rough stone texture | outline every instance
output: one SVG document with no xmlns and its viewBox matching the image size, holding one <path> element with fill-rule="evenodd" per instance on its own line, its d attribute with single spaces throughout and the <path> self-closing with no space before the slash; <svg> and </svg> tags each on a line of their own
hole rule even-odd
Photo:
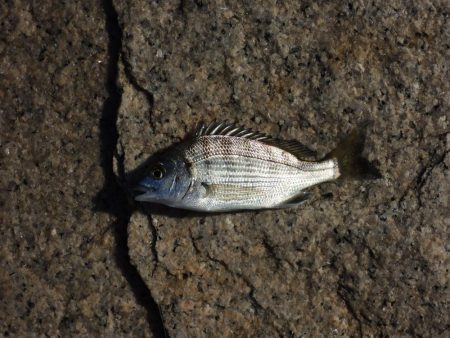
<svg viewBox="0 0 450 338">
<path fill-rule="evenodd" d="M 129 226 L 130 254 L 161 310 L 167 332 L 173 337 L 230 336 L 449 336 L 449 294 L 449 147 L 449 37 L 448 7 L 445 2 L 433 1 L 413 3 L 409 1 L 303 2 L 211 2 L 193 1 L 135 2 L 115 1 L 123 31 L 123 55 L 120 85 L 124 88 L 118 124 L 126 171 L 134 169 L 149 155 L 179 139 L 201 120 L 228 119 L 282 138 L 295 138 L 324 153 L 349 131 L 368 121 L 366 155 L 381 169 L 384 179 L 371 182 L 346 182 L 325 185 L 316 190 L 316 198 L 298 209 L 201 216 L 154 206 L 141 206 L 141 213 L 132 216 Z"/>
<path fill-rule="evenodd" d="M 113 219 L 108 213 L 94 211 L 94 198 L 105 182 L 100 159 L 101 142 L 99 125 L 107 93 L 105 85 L 108 63 L 108 34 L 106 30 L 104 9 L 100 2 L 72 1 L 64 3 L 51 1 L 2 1 L 0 5 L 0 189 L 0 228 L 2 243 L 0 250 L 0 337 L 137 336 L 152 336 L 145 308 L 139 305 L 124 273 L 119 268 Z"/>
<path fill-rule="evenodd" d="M 33 2 L 16 0 L 0 3 L 0 229 L 3 242 L 0 251 L 0 336 L 162 336 L 161 319 L 170 337 L 235 336 L 404 336 L 449 337 L 450 165 L 449 11 L 447 1 L 338 1 L 236 2 L 171 1 Z M 381 169 L 384 179 L 371 182 L 344 182 L 317 187 L 313 200 L 298 209 L 215 215 L 200 215 L 156 206 L 130 205 L 112 175 L 112 151 L 116 143 L 116 113 L 119 141 L 116 174 L 136 168 L 148 155 L 180 139 L 200 121 L 225 118 L 279 137 L 298 139 L 324 154 L 351 130 L 368 121 L 366 155 Z M 115 9 L 119 15 L 120 29 L 116 22 Z"/>
</svg>

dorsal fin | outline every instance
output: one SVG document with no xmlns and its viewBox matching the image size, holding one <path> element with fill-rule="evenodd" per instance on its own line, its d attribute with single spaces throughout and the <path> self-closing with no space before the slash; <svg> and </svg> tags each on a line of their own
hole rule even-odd
<svg viewBox="0 0 450 338">
<path fill-rule="evenodd" d="M 286 140 L 272 139 L 268 139 L 262 142 L 275 146 L 288 152 L 300 159 L 313 158 L 317 156 L 317 153 L 301 143 L 295 140 Z"/>
<path fill-rule="evenodd" d="M 260 141 L 271 138 L 268 135 L 254 131 L 250 129 L 237 126 L 235 124 L 226 122 L 213 122 L 208 125 L 202 124 L 197 130 L 195 134 L 197 137 L 202 136 L 218 135 L 227 136 L 241 137 Z"/>
<path fill-rule="evenodd" d="M 196 137 L 217 135 L 239 137 L 260 141 L 264 143 L 284 150 L 290 153 L 300 159 L 315 157 L 317 153 L 295 140 L 281 140 L 273 138 L 266 134 L 254 131 L 252 129 L 236 126 L 235 124 L 226 122 L 213 122 L 208 125 L 202 124 L 197 130 L 195 134 Z"/>
</svg>

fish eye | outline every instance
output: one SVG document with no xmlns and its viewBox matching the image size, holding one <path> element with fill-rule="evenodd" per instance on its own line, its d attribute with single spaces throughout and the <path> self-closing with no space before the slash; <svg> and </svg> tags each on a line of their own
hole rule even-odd
<svg viewBox="0 0 450 338">
<path fill-rule="evenodd" d="M 152 177 L 158 180 L 162 179 L 164 177 L 165 173 L 165 168 L 160 165 L 156 167 L 154 167 L 151 171 L 151 173 Z"/>
</svg>

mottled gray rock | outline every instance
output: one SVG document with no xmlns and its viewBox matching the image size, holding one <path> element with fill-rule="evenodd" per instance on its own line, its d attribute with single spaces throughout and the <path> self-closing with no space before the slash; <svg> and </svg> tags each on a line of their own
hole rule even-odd
<svg viewBox="0 0 450 338">
<path fill-rule="evenodd" d="M 123 34 L 118 31 L 111 1 L 70 3 L 12 1 L 0 3 L 0 228 L 3 244 L 0 250 L 0 336 L 154 336 L 161 332 L 155 329 L 161 315 L 170 337 L 235 336 L 449 336 L 449 174 L 450 156 L 449 113 L 450 104 L 448 46 L 450 34 L 446 1 L 336 2 L 277 2 L 114 1 Z M 115 121 L 120 135 L 118 153 L 125 157 L 115 161 L 116 174 L 134 169 L 152 153 L 180 139 L 200 121 L 228 119 L 281 138 L 295 138 L 325 154 L 349 131 L 368 121 L 366 156 L 380 168 L 384 178 L 378 181 L 328 183 L 314 190 L 313 199 L 297 209 L 214 215 L 201 215 L 154 206 L 138 205 L 128 224 L 129 255 L 141 278 L 128 260 L 125 228 L 131 209 L 112 176 L 112 149 L 115 145 Z M 114 85 L 116 66 L 118 70 L 120 92 Z M 117 122 L 114 114 L 121 103 Z"/>
<path fill-rule="evenodd" d="M 100 2 L 71 1 L 66 3 L 51 1 L 1 1 L 0 8 L 0 226 L 2 244 L 0 250 L 0 337 L 138 336 L 151 334 L 144 308 L 139 304 L 116 260 L 116 242 L 112 223 L 114 219 L 106 213 L 94 211 L 94 199 L 104 182 L 100 160 L 101 144 L 99 127 L 104 103 L 107 97 L 105 85 L 108 61 L 108 34 L 106 30 L 104 10 Z"/>
<path fill-rule="evenodd" d="M 228 119 L 282 138 L 295 138 L 324 153 L 349 131 L 368 121 L 366 154 L 382 171 L 383 179 L 371 182 L 347 182 L 323 185 L 309 203 L 297 209 L 201 216 L 153 206 L 146 207 L 130 219 L 129 230 L 130 255 L 160 307 L 169 336 L 380 336 L 447 336 L 449 320 L 448 276 L 449 116 L 448 12 L 439 1 L 412 4 L 408 1 L 372 2 L 248 2 L 237 4 L 226 2 L 116 2 L 123 31 L 123 64 L 120 83 L 124 90 L 118 125 L 127 171 L 135 169 L 148 155 L 180 139 L 201 120 Z M 332 192 L 332 198 L 320 198 L 323 192 Z"/>
</svg>

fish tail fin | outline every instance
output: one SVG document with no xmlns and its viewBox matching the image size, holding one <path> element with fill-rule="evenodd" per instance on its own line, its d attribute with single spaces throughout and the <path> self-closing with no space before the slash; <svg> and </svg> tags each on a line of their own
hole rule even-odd
<svg viewBox="0 0 450 338">
<path fill-rule="evenodd" d="M 365 137 L 365 128 L 363 127 L 355 130 L 340 142 L 336 148 L 326 155 L 325 159 L 336 159 L 338 164 L 339 177 L 353 179 L 377 179 L 381 178 L 381 174 L 375 166 L 362 156 L 362 153 L 364 149 Z"/>
</svg>

